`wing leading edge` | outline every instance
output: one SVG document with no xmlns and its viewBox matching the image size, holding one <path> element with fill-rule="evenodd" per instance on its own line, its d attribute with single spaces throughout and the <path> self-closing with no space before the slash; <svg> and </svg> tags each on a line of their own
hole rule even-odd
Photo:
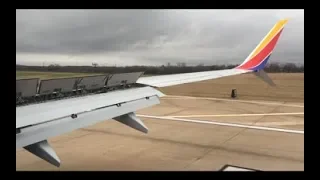
<svg viewBox="0 0 320 180">
<path fill-rule="evenodd" d="M 275 85 L 272 81 L 264 71 L 264 69 L 275 47 L 282 32 L 284 27 L 288 20 L 284 19 L 277 22 L 268 33 L 260 42 L 244 61 L 243 63 L 236 67 L 232 69 L 221 70 L 201 72 L 187 73 L 178 74 L 170 75 L 165 75 L 146 77 L 142 77 L 138 79 L 137 83 L 138 83 L 155 87 L 163 87 L 182 84 L 207 80 L 234 75 L 237 75 L 245 73 L 252 72 L 270 85 L 274 86 Z"/>
</svg>

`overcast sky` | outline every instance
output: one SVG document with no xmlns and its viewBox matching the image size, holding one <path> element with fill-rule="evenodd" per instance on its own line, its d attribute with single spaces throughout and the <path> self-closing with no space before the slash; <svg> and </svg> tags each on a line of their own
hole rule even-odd
<svg viewBox="0 0 320 180">
<path fill-rule="evenodd" d="M 216 64 L 239 64 L 244 60 L 278 20 L 284 18 L 290 18 L 271 57 L 270 62 L 290 62 L 303 64 L 304 60 L 304 10 L 16 10 L 16 58 L 17 64 L 32 65 L 46 65 L 54 63 L 62 65 L 90 65 L 94 62 L 103 65 L 160 65 L 170 63 L 184 62 L 190 65 L 195 65 L 202 63 L 207 65 Z"/>
</svg>

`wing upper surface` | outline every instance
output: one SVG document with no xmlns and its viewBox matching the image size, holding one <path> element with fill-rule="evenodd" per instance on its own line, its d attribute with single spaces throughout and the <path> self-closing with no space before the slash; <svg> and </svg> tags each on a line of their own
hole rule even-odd
<svg viewBox="0 0 320 180">
<path fill-rule="evenodd" d="M 80 97 L 60 100 L 18 107 L 16 109 L 16 128 L 18 128 L 26 126 L 45 122 L 50 121 L 67 116 L 69 116 L 72 114 L 80 113 L 93 110 L 94 109 L 110 106 L 115 104 L 122 103 L 148 96 L 157 95 L 160 97 L 164 95 L 162 93 L 150 87 L 145 87 L 143 88 L 137 88 L 113 92 Z"/>
<path fill-rule="evenodd" d="M 185 73 L 169 75 L 165 75 L 146 77 L 142 77 L 137 80 L 137 83 L 151 86 L 156 87 L 163 87 L 182 84 L 195 82 L 213 79 L 217 79 L 218 78 L 223 77 L 251 72 L 251 70 L 235 69 L 228 69 L 224 70 L 208 71 L 203 72 Z"/>
</svg>

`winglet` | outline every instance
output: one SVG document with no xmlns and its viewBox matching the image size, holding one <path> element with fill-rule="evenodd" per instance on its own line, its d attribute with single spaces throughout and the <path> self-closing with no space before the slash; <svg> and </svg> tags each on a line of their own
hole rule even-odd
<svg viewBox="0 0 320 180">
<path fill-rule="evenodd" d="M 264 70 L 260 70 L 256 72 L 254 72 L 254 76 L 255 75 L 260 78 L 271 86 L 276 86 L 274 82 L 272 80 L 267 74 Z"/>
<path fill-rule="evenodd" d="M 270 78 L 266 79 L 266 77 L 268 77 L 266 73 L 263 73 L 263 77 L 261 73 L 256 74 L 258 73 L 256 72 L 263 70 L 265 67 L 276 45 L 285 25 L 287 24 L 288 20 L 289 19 L 282 19 L 284 20 L 279 20 L 268 33 L 260 42 L 256 47 L 249 55 L 245 60 L 243 63 L 236 67 L 234 68 L 237 69 L 250 70 L 267 82 L 270 81 L 274 84 Z"/>
</svg>

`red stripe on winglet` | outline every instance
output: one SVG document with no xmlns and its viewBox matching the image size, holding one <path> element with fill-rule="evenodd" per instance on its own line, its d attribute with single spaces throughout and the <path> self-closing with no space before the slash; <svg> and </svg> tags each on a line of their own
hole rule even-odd
<svg viewBox="0 0 320 180">
<path fill-rule="evenodd" d="M 278 40 L 283 29 L 281 29 L 278 33 L 268 44 L 263 50 L 246 63 L 238 67 L 240 69 L 249 69 L 258 65 L 265 59 L 265 57 L 269 55 L 270 53 L 274 48 Z"/>
</svg>

